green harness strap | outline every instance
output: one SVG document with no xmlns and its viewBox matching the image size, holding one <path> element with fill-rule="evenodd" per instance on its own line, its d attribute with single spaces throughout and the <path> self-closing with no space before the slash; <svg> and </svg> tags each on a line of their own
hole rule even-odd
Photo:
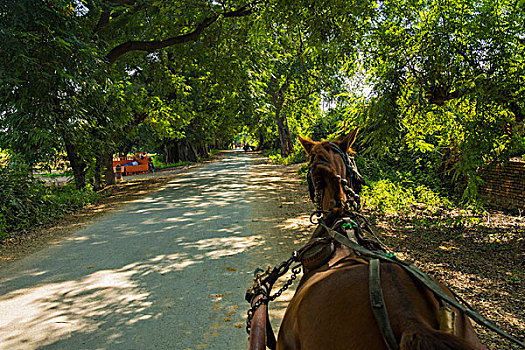
<svg viewBox="0 0 525 350">
<path fill-rule="evenodd" d="M 389 256 L 381 252 L 377 252 L 371 251 L 353 242 L 343 235 L 327 226 L 322 220 L 319 220 L 319 224 L 326 229 L 330 236 L 337 241 L 342 244 L 366 256 L 399 265 L 409 274 L 425 285 L 428 289 L 432 291 L 437 298 L 445 301 L 466 314 L 477 323 L 488 328 L 496 333 L 525 348 L 525 343 L 506 333 L 476 311 L 459 303 L 458 301 L 450 296 L 439 286 L 435 280 L 420 270 L 414 265 L 410 263 L 396 259 L 395 257 Z"/>
<path fill-rule="evenodd" d="M 389 350 L 398 350 L 398 344 L 392 330 L 389 319 L 380 282 L 380 260 L 375 258 L 370 260 L 369 265 L 369 290 L 372 310 L 379 327 L 381 333 Z"/>
</svg>

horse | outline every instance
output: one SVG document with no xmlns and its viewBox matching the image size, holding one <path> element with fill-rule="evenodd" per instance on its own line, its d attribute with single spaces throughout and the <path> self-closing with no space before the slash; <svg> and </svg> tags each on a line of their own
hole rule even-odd
<svg viewBox="0 0 525 350">
<path fill-rule="evenodd" d="M 352 160 L 346 154 L 356 154 L 351 148 L 355 141 L 358 128 L 339 141 L 313 141 L 303 138 L 299 139 L 310 160 L 308 174 L 311 198 L 319 211 L 324 213 L 324 227 L 316 230 L 307 246 L 317 246 L 315 252 L 311 254 L 313 264 L 303 263 L 303 276 L 295 293 L 286 310 L 277 338 L 277 349 L 284 350 L 308 349 L 401 350 L 487 350 L 478 338 L 467 315 L 462 311 L 449 305 L 443 306 L 432 291 L 412 276 L 399 264 L 382 261 L 373 265 L 378 281 L 372 282 L 372 261 L 349 247 L 329 238 L 329 230 L 341 230 L 341 219 L 351 210 L 358 210 L 360 205 L 358 196 L 363 180 Z M 351 240 L 362 245 L 369 244 L 370 249 L 381 250 L 367 238 L 357 235 L 355 229 L 347 224 L 346 233 Z M 450 297 L 454 298 L 450 290 L 438 282 L 439 287 Z M 379 291 L 372 292 L 369 288 L 373 283 L 380 284 Z M 448 322 L 443 322 L 444 317 L 448 317 Z M 444 306 L 449 312 L 443 313 Z"/>
</svg>

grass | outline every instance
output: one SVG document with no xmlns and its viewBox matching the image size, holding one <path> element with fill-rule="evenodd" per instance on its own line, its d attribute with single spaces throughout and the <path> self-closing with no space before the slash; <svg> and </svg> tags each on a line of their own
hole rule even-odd
<svg viewBox="0 0 525 350">
<path fill-rule="evenodd" d="M 185 161 L 178 161 L 180 162 L 168 163 L 169 164 L 160 163 L 158 167 L 154 164 L 156 169 L 163 169 L 176 167 L 193 164 L 193 162 Z"/>
<path fill-rule="evenodd" d="M 182 161 L 170 163 L 167 164 L 160 159 L 161 158 L 156 155 L 152 155 L 154 156 L 151 156 L 153 165 L 154 165 L 155 169 L 163 169 L 176 167 L 193 164 L 192 162 Z"/>
<path fill-rule="evenodd" d="M 272 164 L 288 165 L 300 163 L 306 161 L 306 155 L 304 151 L 301 146 L 296 146 L 292 154 L 287 157 L 283 158 L 281 155 L 279 150 L 272 150 L 268 152 L 265 152 L 265 156 L 267 156 Z"/>
</svg>

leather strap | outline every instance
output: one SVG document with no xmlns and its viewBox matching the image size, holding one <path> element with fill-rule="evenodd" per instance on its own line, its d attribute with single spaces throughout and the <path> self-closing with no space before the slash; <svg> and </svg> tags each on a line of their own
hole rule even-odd
<svg viewBox="0 0 525 350">
<path fill-rule="evenodd" d="M 372 309 L 374 315 L 384 340 L 389 350 L 398 350 L 398 344 L 392 330 L 389 319 L 384 299 L 380 281 L 380 259 L 371 259 L 369 263 L 369 290 Z"/>
<path fill-rule="evenodd" d="M 268 313 L 268 309 L 267 308 L 266 321 L 266 344 L 267 348 L 271 350 L 275 350 L 276 348 L 277 343 L 275 335 L 271 324 L 270 321 Z"/>
</svg>

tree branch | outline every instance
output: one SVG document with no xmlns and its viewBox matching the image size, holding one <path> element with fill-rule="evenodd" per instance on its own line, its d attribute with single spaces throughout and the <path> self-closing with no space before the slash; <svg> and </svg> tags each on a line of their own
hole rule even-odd
<svg viewBox="0 0 525 350">
<path fill-rule="evenodd" d="M 156 41 L 129 41 L 119 45 L 112 49 L 105 57 L 111 66 L 120 56 L 131 51 L 143 51 L 152 52 L 167 47 L 192 41 L 196 41 L 201 35 L 205 28 L 209 26 L 217 20 L 219 16 L 217 15 L 212 17 L 207 18 L 201 23 L 198 26 L 195 30 L 187 34 L 181 35 L 164 40 Z"/>
<path fill-rule="evenodd" d="M 205 29 L 215 22 L 221 15 L 224 17 L 241 17 L 250 15 L 253 11 L 250 4 L 242 7 L 237 10 L 215 15 L 207 18 L 200 23 L 192 32 L 174 37 L 164 40 L 140 41 L 128 41 L 115 47 L 106 55 L 106 59 L 110 65 L 116 62 L 120 56 L 132 51 L 141 51 L 152 52 L 163 48 L 188 42 L 198 40 L 198 39 Z"/>
<path fill-rule="evenodd" d="M 121 6 L 134 6 L 138 0 L 115 0 L 107 2 L 109 3 L 104 6 L 105 9 L 100 15 L 98 22 L 93 30 L 94 35 L 110 23 L 110 20 L 114 19 L 120 16 L 123 12 L 122 10 L 117 12 L 112 12 L 112 7 Z M 145 4 L 139 4 L 133 9 L 132 13 L 135 13 L 145 8 Z"/>
<path fill-rule="evenodd" d="M 97 33 L 100 30 L 108 24 L 109 24 L 111 11 L 106 11 L 102 12 L 96 25 L 93 31 L 93 34 Z"/>
</svg>

